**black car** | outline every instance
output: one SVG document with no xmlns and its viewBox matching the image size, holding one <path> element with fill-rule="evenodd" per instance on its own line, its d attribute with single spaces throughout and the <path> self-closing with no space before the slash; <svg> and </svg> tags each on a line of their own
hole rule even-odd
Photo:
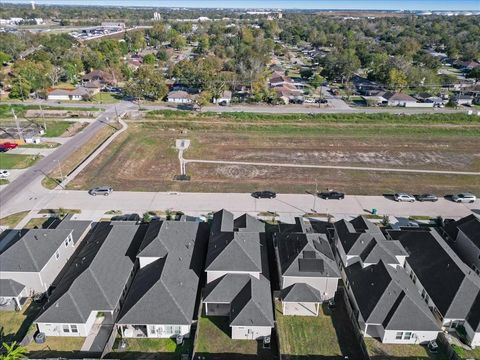
<svg viewBox="0 0 480 360">
<path fill-rule="evenodd" d="M 253 197 L 257 199 L 261 198 L 264 199 L 269 199 L 276 198 L 276 193 L 271 191 L 258 191 L 251 194 L 252 196 Z"/>
<path fill-rule="evenodd" d="M 328 102 L 328 100 L 326 99 L 318 99 L 314 102 L 321 104 L 327 104 Z"/>
<path fill-rule="evenodd" d="M 432 194 L 420 194 L 422 195 L 417 195 L 415 196 L 417 200 L 417 201 L 424 202 L 434 202 L 438 201 L 438 197 L 436 195 Z"/>
<path fill-rule="evenodd" d="M 338 199 L 336 200 L 344 199 L 345 195 L 345 194 L 340 192 L 334 191 L 327 191 L 329 192 L 324 192 L 318 193 L 318 197 L 322 198 L 323 199 Z"/>
</svg>

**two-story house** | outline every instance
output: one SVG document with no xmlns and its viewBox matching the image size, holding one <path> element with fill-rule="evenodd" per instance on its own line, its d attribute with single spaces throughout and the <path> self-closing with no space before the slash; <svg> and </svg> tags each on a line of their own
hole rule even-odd
<svg viewBox="0 0 480 360">
<path fill-rule="evenodd" d="M 333 298 L 337 289 L 338 281 L 341 277 L 326 235 L 322 233 L 315 233 L 312 228 L 312 232 L 286 232 L 274 234 L 274 244 L 280 281 L 283 315 L 317 316 L 322 303 Z M 303 219 L 298 218 L 296 222 L 301 223 Z"/>
<path fill-rule="evenodd" d="M 456 221 L 446 224 L 445 229 L 452 243 L 452 247 L 462 260 L 478 274 L 480 275 L 480 219 L 475 215 L 473 214 Z"/>
<path fill-rule="evenodd" d="M 214 214 L 210 235 L 207 253 L 205 269 L 207 276 L 207 283 L 205 287 L 203 297 L 204 311 L 206 316 L 217 316 L 228 317 L 232 339 L 258 340 L 271 335 L 271 331 L 274 326 L 272 298 L 268 270 L 268 261 L 266 251 L 265 228 L 263 223 L 248 215 L 244 215 L 236 219 L 231 212 L 222 210 Z"/>
<path fill-rule="evenodd" d="M 202 273 L 206 247 L 208 239 L 208 224 L 189 221 L 164 221 L 151 223 L 142 242 L 137 256 L 139 267 L 121 310 L 117 323 L 123 338 L 136 338 L 140 337 L 157 338 L 168 338 L 178 336 L 189 337 L 192 323 L 196 314 L 195 305 L 198 298 L 199 280 Z"/>
</svg>

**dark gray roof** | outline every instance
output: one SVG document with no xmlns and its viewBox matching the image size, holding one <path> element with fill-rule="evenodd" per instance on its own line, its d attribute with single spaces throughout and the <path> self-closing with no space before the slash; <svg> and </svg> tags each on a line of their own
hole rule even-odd
<svg viewBox="0 0 480 360">
<path fill-rule="evenodd" d="M 116 308 L 132 271 L 138 247 L 136 238 L 139 234 L 139 225 L 121 222 L 102 224 L 98 225 L 92 237 L 88 239 L 78 256 L 76 261 L 62 279 L 36 321 L 46 323 L 84 323 L 92 311 L 110 311 Z"/>
<path fill-rule="evenodd" d="M 386 241 L 385 237 L 379 228 L 362 216 L 360 216 L 350 221 L 340 220 L 334 224 L 336 234 L 343 249 L 348 256 L 357 257 L 365 264 L 375 264 L 382 260 L 386 263 L 391 264 L 398 264 L 397 256 L 405 256 L 406 252 L 398 241 Z"/>
<path fill-rule="evenodd" d="M 307 277 L 329 277 L 340 278 L 340 274 L 327 238 L 325 234 L 309 233 L 285 233 L 281 234 L 276 234 L 275 237 L 277 243 L 278 255 L 281 271 L 283 276 Z"/>
<path fill-rule="evenodd" d="M 419 294 L 403 268 L 399 267 L 395 269 L 381 261 L 377 264 L 363 268 L 359 262 L 345 268 L 346 275 L 363 320 L 367 323 L 382 324 L 385 329 L 394 330 L 431 331 L 441 330 L 428 307 Z"/>
<path fill-rule="evenodd" d="M 205 292 L 204 303 L 231 303 L 230 326 L 274 326 L 272 301 L 271 297 L 270 282 L 261 274 L 259 279 L 250 275 L 244 274 L 227 274 L 222 277 L 206 285 Z"/>
<path fill-rule="evenodd" d="M 457 221 L 452 222 L 446 225 L 445 230 L 453 240 L 457 239 L 458 232 L 460 231 L 468 237 L 473 244 L 480 249 L 480 219 L 473 214 L 472 214 Z"/>
<path fill-rule="evenodd" d="M 72 237 L 75 244 L 85 232 L 90 229 L 91 225 L 92 225 L 92 221 L 82 220 L 71 220 L 72 215 L 67 215 L 61 222 L 56 225 L 55 229 L 69 229 L 73 230 Z"/>
<path fill-rule="evenodd" d="M 464 319 L 467 315 L 480 289 L 480 278 L 465 265 L 434 229 L 430 231 L 416 230 L 389 231 L 388 233 L 392 238 L 400 241 L 408 254 L 407 261 L 439 311 L 445 318 Z"/>
<path fill-rule="evenodd" d="M 468 315 L 467 316 L 466 320 L 475 332 L 480 332 L 480 292 L 479 292 Z"/>
<path fill-rule="evenodd" d="M 25 287 L 24 285 L 10 279 L 0 279 L 0 297 L 15 297 L 19 296 L 24 289 Z"/>
<path fill-rule="evenodd" d="M 282 290 L 282 302 L 296 302 L 311 303 L 322 302 L 321 293 L 316 289 L 307 284 L 303 283 L 297 283 Z"/>
<path fill-rule="evenodd" d="M 17 241 L 13 241 L 11 245 L 0 254 L 0 271 L 5 272 L 39 272 L 53 256 L 59 247 L 72 232 L 72 229 L 31 229 Z"/>
<path fill-rule="evenodd" d="M 194 316 L 194 309 L 198 291 L 199 277 L 201 273 L 203 256 L 208 235 L 208 228 L 201 223 L 193 222 L 187 222 L 166 221 L 151 224 L 141 245 L 138 257 L 151 257 L 158 258 L 154 262 L 138 270 L 130 289 L 120 314 L 118 324 L 176 324 L 187 325 L 191 324 Z"/>
</svg>

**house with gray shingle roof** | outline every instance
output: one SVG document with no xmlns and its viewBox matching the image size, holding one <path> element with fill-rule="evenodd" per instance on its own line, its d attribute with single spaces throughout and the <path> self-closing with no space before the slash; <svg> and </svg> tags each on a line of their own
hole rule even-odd
<svg viewBox="0 0 480 360">
<path fill-rule="evenodd" d="M 91 222 L 75 221 L 67 218 L 54 228 L 19 231 L 12 232 L 13 235 L 4 237 L 0 244 L 0 279 L 7 280 L 12 280 L 25 286 L 23 293 L 27 296 L 46 292 L 74 253 L 78 245 L 91 227 Z M 2 292 L 3 286 L 0 290 L 0 297 Z"/>
<path fill-rule="evenodd" d="M 35 322 L 39 330 L 47 336 L 74 336 L 85 337 L 89 335 L 94 325 L 113 325 L 118 315 L 122 303 L 133 278 L 138 247 L 137 243 L 143 238 L 140 225 L 130 222 L 114 222 L 110 223 L 101 223 L 97 225 L 92 235 L 83 246 L 42 309 Z"/>
<path fill-rule="evenodd" d="M 473 214 L 456 221 L 451 222 L 445 225 L 445 229 L 454 250 L 465 263 L 473 269 L 476 273 L 480 275 L 480 218 Z"/>
<path fill-rule="evenodd" d="M 264 224 L 247 214 L 235 219 L 232 213 L 222 210 L 214 214 L 211 229 L 207 253 L 205 269 L 207 276 L 207 282 L 203 294 L 204 312 L 206 316 L 216 316 L 229 317 L 232 339 L 257 340 L 271 335 L 271 331 L 274 326 L 272 298 L 268 270 L 268 264 Z"/>
<path fill-rule="evenodd" d="M 137 256 L 139 267 L 126 298 L 117 322 L 123 337 L 128 338 L 146 337 L 151 338 L 168 338 L 178 336 L 189 337 L 191 327 L 196 313 L 195 308 L 203 262 L 208 236 L 208 224 L 189 221 L 164 221 L 151 223 L 141 244 Z"/>
<path fill-rule="evenodd" d="M 322 303 L 333 298 L 337 289 L 338 281 L 341 276 L 327 237 L 325 233 L 314 233 L 312 226 L 300 226 L 305 231 L 299 232 L 274 233 L 274 244 L 280 281 L 282 306 L 284 315 L 317 316 Z M 296 223 L 303 223 L 305 219 L 297 218 Z"/>
</svg>

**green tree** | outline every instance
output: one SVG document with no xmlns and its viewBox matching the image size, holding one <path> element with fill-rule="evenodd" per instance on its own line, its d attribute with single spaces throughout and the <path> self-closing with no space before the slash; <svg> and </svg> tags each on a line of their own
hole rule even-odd
<svg viewBox="0 0 480 360">
<path fill-rule="evenodd" d="M 27 358 L 28 353 L 27 349 L 21 346 L 18 346 L 16 342 L 14 342 L 10 345 L 4 342 L 2 343 L 4 350 L 5 348 L 5 353 L 1 355 L 0 356 L 0 360 L 17 360 Z"/>
<path fill-rule="evenodd" d="M 475 68 L 471 69 L 467 75 L 468 78 L 473 78 L 477 80 L 478 82 L 480 79 L 480 66 L 479 66 Z"/>
<path fill-rule="evenodd" d="M 168 88 L 162 75 L 153 66 L 147 65 L 143 65 L 134 73 L 132 79 L 128 83 L 125 89 L 125 93 L 128 95 L 138 99 L 144 99 L 154 101 L 164 98 L 168 92 Z"/>
<path fill-rule="evenodd" d="M 149 65 L 153 65 L 155 64 L 157 59 L 156 58 L 154 54 L 146 54 L 143 59 L 143 63 Z"/>
<path fill-rule="evenodd" d="M 392 69 L 391 69 L 388 75 L 388 81 L 387 83 L 390 88 L 396 91 L 400 91 L 406 88 L 408 84 L 407 77 L 401 70 L 394 68 Z"/>
<path fill-rule="evenodd" d="M 20 77 L 15 77 L 11 84 L 11 90 L 9 94 L 9 97 L 13 99 L 19 99 L 23 100 L 27 99 L 32 91 L 32 89 L 31 85 L 29 81 Z"/>
<path fill-rule="evenodd" d="M 171 38 L 171 46 L 176 50 L 181 50 L 186 47 L 186 39 L 182 35 L 178 34 Z"/>
<path fill-rule="evenodd" d="M 206 90 L 204 90 L 197 96 L 195 100 L 195 104 L 201 109 L 205 106 L 206 106 L 211 103 L 212 98 L 212 94 L 210 91 Z"/>
</svg>

